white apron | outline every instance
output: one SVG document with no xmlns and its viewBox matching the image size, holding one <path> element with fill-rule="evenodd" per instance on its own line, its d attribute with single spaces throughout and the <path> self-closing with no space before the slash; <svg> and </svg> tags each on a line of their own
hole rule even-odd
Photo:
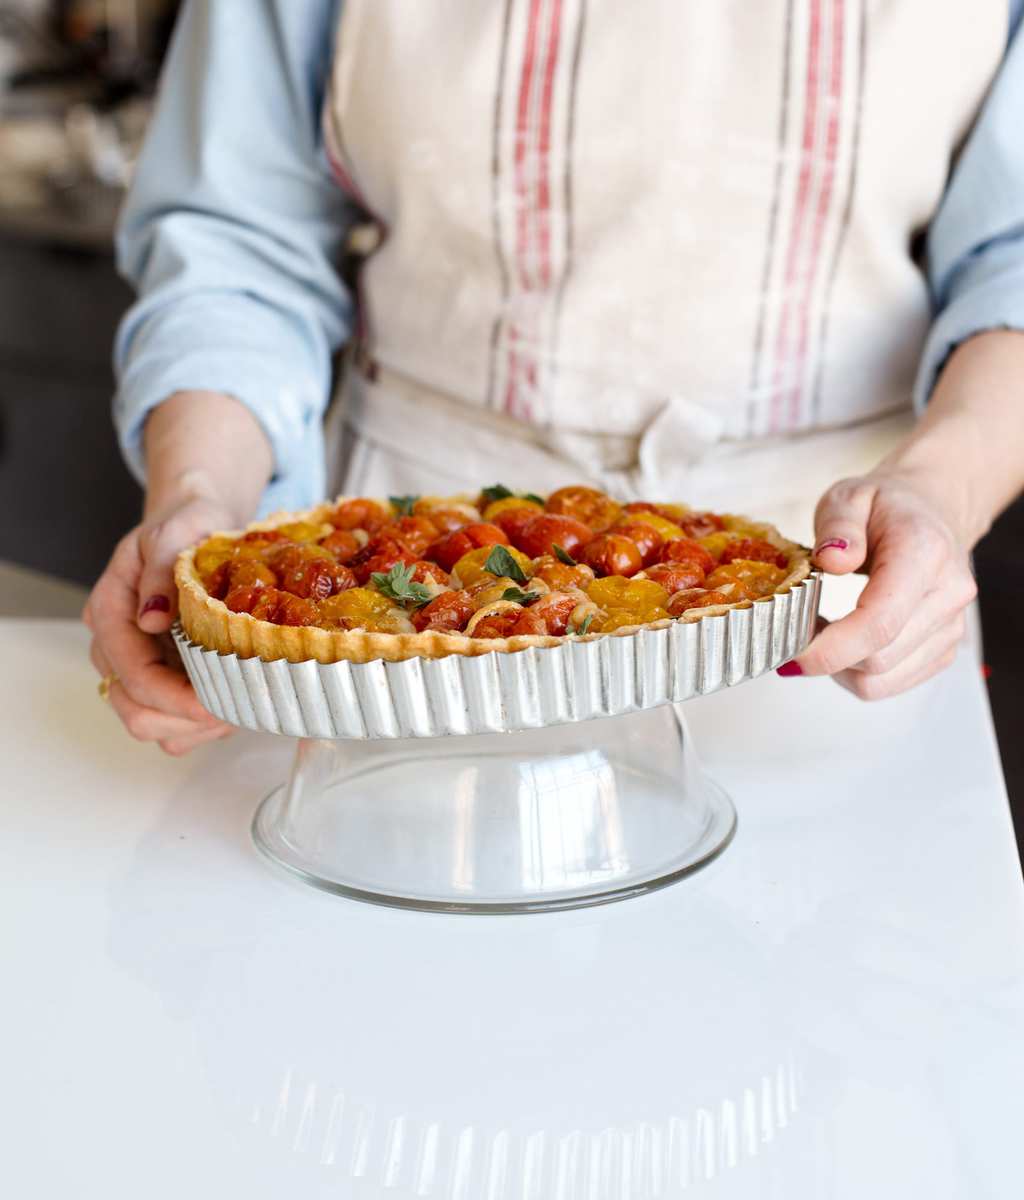
<svg viewBox="0 0 1024 1200">
<path fill-rule="evenodd" d="M 951 165 L 1005 52 L 1007 0 L 636 0 L 344 0 L 324 121 L 326 146 L 339 182 L 364 205 L 379 235 L 359 274 L 359 339 L 329 431 L 339 491 L 376 494 L 462 490 L 497 481 L 532 491 L 588 480 L 617 492 L 756 513 L 806 539 L 816 497 L 835 479 L 870 468 L 908 427 L 910 389 L 929 319 L 926 284 L 911 254 L 942 196 Z"/>
</svg>

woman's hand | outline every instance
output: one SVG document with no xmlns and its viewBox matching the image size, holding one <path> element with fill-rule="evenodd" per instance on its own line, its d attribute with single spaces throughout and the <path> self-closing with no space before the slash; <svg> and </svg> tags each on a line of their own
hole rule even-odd
<svg viewBox="0 0 1024 1200">
<path fill-rule="evenodd" d="M 929 480 L 883 466 L 871 474 L 837 483 L 821 498 L 815 516 L 815 563 L 831 575 L 865 570 L 870 577 L 853 613 L 825 627 L 798 659 L 780 669 L 781 674 L 829 675 L 862 699 L 880 699 L 914 687 L 951 664 L 965 631 L 965 611 L 976 595 L 967 546 Z"/>
<path fill-rule="evenodd" d="M 156 742 L 169 754 L 182 754 L 200 744 L 233 732 L 233 727 L 216 720 L 202 707 L 185 674 L 166 665 L 162 651 L 177 608 L 172 566 L 179 551 L 214 531 L 238 528 L 252 516 L 273 468 L 271 446 L 256 419 L 237 399 L 217 393 L 193 391 L 173 394 L 150 414 L 143 434 L 149 486 L 144 521 L 121 540 L 87 603 L 82 617 L 93 634 L 91 660 L 101 676 L 116 675 L 109 694 L 111 704 L 131 734 L 139 740 Z"/>
<path fill-rule="evenodd" d="M 234 728 L 217 720 L 203 708 L 185 674 L 165 664 L 163 652 L 164 638 L 176 615 L 176 588 L 172 577 L 175 558 L 181 550 L 216 529 L 230 528 L 234 523 L 231 514 L 216 501 L 191 496 L 174 503 L 143 522 L 121 540 L 86 604 L 82 617 L 93 635 L 90 658 L 100 676 L 116 675 L 109 692 L 110 703 L 130 734 L 138 740 L 157 742 L 166 753 L 180 755 L 207 741 L 227 735 Z"/>
</svg>

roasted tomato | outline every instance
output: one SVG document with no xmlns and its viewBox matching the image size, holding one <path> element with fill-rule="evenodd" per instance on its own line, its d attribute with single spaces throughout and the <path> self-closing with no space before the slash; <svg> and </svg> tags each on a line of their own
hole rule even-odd
<svg viewBox="0 0 1024 1200">
<path fill-rule="evenodd" d="M 409 627 L 407 621 L 402 614 L 397 613 L 391 601 L 380 593 L 370 588 L 356 587 L 328 598 L 320 603 L 320 623 L 326 627 L 343 630 L 360 629 L 376 632 L 398 632 Z"/>
<path fill-rule="evenodd" d="M 260 598 L 263 588 L 250 585 L 243 585 L 231 589 L 223 600 L 229 611 L 251 613 Z"/>
<path fill-rule="evenodd" d="M 261 560 L 266 561 L 270 559 L 281 543 L 290 541 L 278 528 L 269 530 L 253 530 L 245 534 L 239 539 L 234 557 L 240 559 Z"/>
<path fill-rule="evenodd" d="M 374 534 L 369 544 L 376 552 L 385 552 L 390 545 L 398 546 L 406 550 L 416 558 L 422 557 L 428 548 L 437 538 L 437 529 L 428 518 L 420 516 L 404 516 L 383 526 Z"/>
<path fill-rule="evenodd" d="M 413 614 L 412 621 L 416 630 L 422 632 L 427 630 L 452 632 L 463 630 L 474 610 L 473 600 L 467 592 L 460 590 L 444 591 Z"/>
<path fill-rule="evenodd" d="M 198 546 L 194 558 L 195 568 L 201 578 L 207 578 L 221 565 L 234 557 L 236 552 L 236 542 L 230 537 L 219 535 L 207 539 Z"/>
<path fill-rule="evenodd" d="M 570 617 L 581 601 L 579 596 L 553 591 L 544 595 L 528 608 L 533 619 L 542 623 L 544 633 L 557 636 L 564 636 L 568 631 Z"/>
<path fill-rule="evenodd" d="M 298 597 L 287 592 L 271 588 L 264 588 L 252 610 L 252 617 L 259 619 L 266 620 L 279 625 L 298 626 L 314 625 L 317 621 L 318 613 L 316 604 L 311 600 Z"/>
<path fill-rule="evenodd" d="M 449 575 L 443 568 L 436 563 L 425 559 L 419 559 L 413 565 L 412 579 L 417 582 L 425 584 L 432 583 L 447 586 L 449 582 Z"/>
<path fill-rule="evenodd" d="M 282 590 L 302 598 L 322 600 L 332 595 L 356 586 L 357 578 L 350 568 L 330 559 L 325 558 L 302 562 L 292 569 L 279 574 L 279 585 Z"/>
<path fill-rule="evenodd" d="M 633 576 L 641 569 L 643 560 L 641 550 L 631 538 L 615 533 L 606 533 L 599 535 L 586 544 L 582 551 L 582 559 L 599 575 Z"/>
<path fill-rule="evenodd" d="M 527 527 L 542 514 L 542 510 L 538 510 L 535 505 L 517 502 L 516 506 L 505 508 L 494 516 L 492 522 L 504 531 L 511 544 L 518 546 L 521 537 Z"/>
<path fill-rule="evenodd" d="M 702 587 L 705 579 L 705 572 L 700 565 L 691 561 L 655 564 L 644 571 L 645 577 L 661 585 L 670 595 L 682 590 Z"/>
<path fill-rule="evenodd" d="M 681 527 L 686 536 L 692 538 L 700 538 L 724 529 L 724 520 L 716 514 L 710 512 L 691 511 L 682 513 L 673 520 Z"/>
<path fill-rule="evenodd" d="M 664 587 L 652 580 L 640 579 L 630 579 L 620 576 L 608 576 L 596 580 L 588 591 L 589 598 L 603 610 L 605 614 L 594 621 L 593 632 L 608 631 L 630 625 L 641 624 L 665 618 L 668 614 L 666 608 L 669 597 Z"/>
<path fill-rule="evenodd" d="M 277 585 L 277 578 L 269 566 L 257 560 L 241 559 L 234 559 L 223 563 L 203 582 L 210 595 L 218 599 L 224 599 L 228 592 L 238 587 L 247 586 L 258 588 L 268 586 L 273 587 Z"/>
<path fill-rule="evenodd" d="M 718 567 L 707 577 L 707 585 L 712 588 L 720 588 L 729 584 L 738 582 L 743 584 L 752 596 L 764 596 L 772 594 L 785 577 L 785 570 L 772 564 L 754 560 L 736 559 L 732 562 Z"/>
<path fill-rule="evenodd" d="M 345 530 L 363 529 L 372 535 L 391 521 L 391 514 L 381 504 L 369 499 L 361 498 L 342 501 L 334 510 L 328 513 L 326 519 L 337 528 Z"/>
<path fill-rule="evenodd" d="M 348 564 L 358 554 L 362 547 L 359 540 L 352 532 L 343 530 L 337 530 L 321 540 L 320 546 L 343 564 Z"/>
<path fill-rule="evenodd" d="M 732 603 L 745 597 L 730 596 L 723 592 L 716 590 L 709 590 L 699 587 L 694 587 L 678 591 L 669 599 L 668 610 L 671 615 L 675 617 L 688 610 Z"/>
<path fill-rule="evenodd" d="M 715 560 L 710 552 L 699 543 L 689 538 L 675 538 L 662 544 L 658 554 L 659 561 L 663 563 L 676 562 L 688 562 L 696 564 L 706 573 L 714 569 Z"/>
<path fill-rule="evenodd" d="M 461 587 L 470 587 L 486 577 L 490 579 L 493 575 L 484 568 L 493 551 L 493 545 L 484 545 L 465 554 L 457 561 L 452 570 L 452 575 L 457 577 Z M 508 553 L 526 576 L 532 574 L 532 563 L 529 557 L 513 547 L 506 547 Z"/>
<path fill-rule="evenodd" d="M 360 585 L 365 585 L 374 572 L 387 573 L 394 566 L 399 563 L 410 565 L 420 560 L 410 551 L 392 542 L 387 542 L 382 550 L 373 552 L 371 547 L 367 547 L 354 558 L 349 565 Z"/>
<path fill-rule="evenodd" d="M 544 635 L 547 631 L 547 625 L 543 613 L 535 612 L 536 605 L 526 607 L 511 605 L 483 617 L 473 628 L 472 636 L 482 638 L 501 638 L 526 635 Z"/>
<path fill-rule="evenodd" d="M 533 578 L 543 580 L 552 591 L 568 591 L 573 589 L 586 590 L 595 579 L 595 571 L 585 563 L 578 563 L 572 567 L 552 555 L 542 555 L 533 562 L 534 571 Z"/>
<path fill-rule="evenodd" d="M 535 501 L 515 496 L 510 496 L 492 501 L 483 509 L 483 517 L 485 521 L 497 523 L 496 519 L 499 515 L 517 510 L 526 510 L 534 515 L 538 515 L 544 511 L 543 506 Z"/>
<path fill-rule="evenodd" d="M 460 558 L 477 548 L 499 544 L 509 545 L 509 538 L 498 525 L 487 523 L 477 523 L 464 526 L 433 542 L 429 547 L 429 556 L 437 561 L 446 571 L 451 571 Z"/>
<path fill-rule="evenodd" d="M 583 546 L 593 538 L 594 532 L 590 527 L 570 516 L 550 514 L 534 517 L 513 539 L 513 544 L 532 558 L 555 554 L 554 547 L 558 546 L 575 559 Z"/>
<path fill-rule="evenodd" d="M 624 520 L 612 529 L 611 533 L 620 535 L 630 538 L 639 548 L 644 566 L 648 566 L 658 560 L 659 552 L 663 539 L 659 531 L 649 524 L 637 521 Z"/>
<path fill-rule="evenodd" d="M 579 485 L 558 489 L 549 496 L 546 503 L 547 512 L 571 517 L 586 525 L 596 533 L 605 532 L 618 521 L 622 512 L 621 506 L 609 496 L 599 490 Z"/>
<path fill-rule="evenodd" d="M 436 508 L 420 513 L 417 508 L 416 513 L 425 517 L 431 522 L 438 534 L 445 534 L 474 523 L 479 523 L 480 515 L 470 506 L 466 506 L 466 511 L 458 508 Z"/>
<path fill-rule="evenodd" d="M 751 538 L 740 538 L 729 542 L 724 546 L 719 560 L 721 564 L 727 564 L 738 559 L 765 562 L 783 569 L 788 565 L 787 555 L 766 540 Z"/>
<path fill-rule="evenodd" d="M 325 522 L 318 522 L 301 521 L 284 524 L 278 527 L 277 531 L 289 541 L 305 545 L 316 543 L 330 532 L 330 525 Z"/>
</svg>

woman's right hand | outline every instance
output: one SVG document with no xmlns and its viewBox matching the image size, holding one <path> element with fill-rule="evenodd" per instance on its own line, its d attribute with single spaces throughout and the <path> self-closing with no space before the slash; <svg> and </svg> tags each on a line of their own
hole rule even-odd
<svg viewBox="0 0 1024 1200">
<path fill-rule="evenodd" d="M 83 619 L 93 635 L 90 656 L 100 676 L 114 675 L 108 700 L 130 734 L 138 740 L 156 742 L 168 754 L 181 755 L 203 743 L 232 733 L 233 727 L 217 720 L 201 705 L 185 673 L 166 665 L 162 648 L 177 611 L 173 569 L 178 552 L 212 532 L 238 524 L 226 507 L 209 498 L 193 496 L 178 500 L 151 514 L 122 539 L 85 605 Z"/>
</svg>

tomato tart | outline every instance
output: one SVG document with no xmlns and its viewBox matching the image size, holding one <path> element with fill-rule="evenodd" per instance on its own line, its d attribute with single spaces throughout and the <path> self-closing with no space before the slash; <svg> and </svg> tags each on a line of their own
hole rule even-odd
<svg viewBox="0 0 1024 1200">
<path fill-rule="evenodd" d="M 439 497 L 342 498 L 299 514 L 279 514 L 239 532 L 216 533 L 181 554 L 175 566 L 183 630 L 193 642 L 213 651 L 269 661 L 363 662 L 506 652 L 557 645 L 571 639 L 591 640 L 700 620 L 769 599 L 792 588 L 810 574 L 809 550 L 783 537 L 770 525 L 739 516 L 694 510 L 681 503 L 621 502 L 594 488 L 568 485 L 546 496 L 514 492 L 498 483 L 474 495 Z"/>
</svg>

